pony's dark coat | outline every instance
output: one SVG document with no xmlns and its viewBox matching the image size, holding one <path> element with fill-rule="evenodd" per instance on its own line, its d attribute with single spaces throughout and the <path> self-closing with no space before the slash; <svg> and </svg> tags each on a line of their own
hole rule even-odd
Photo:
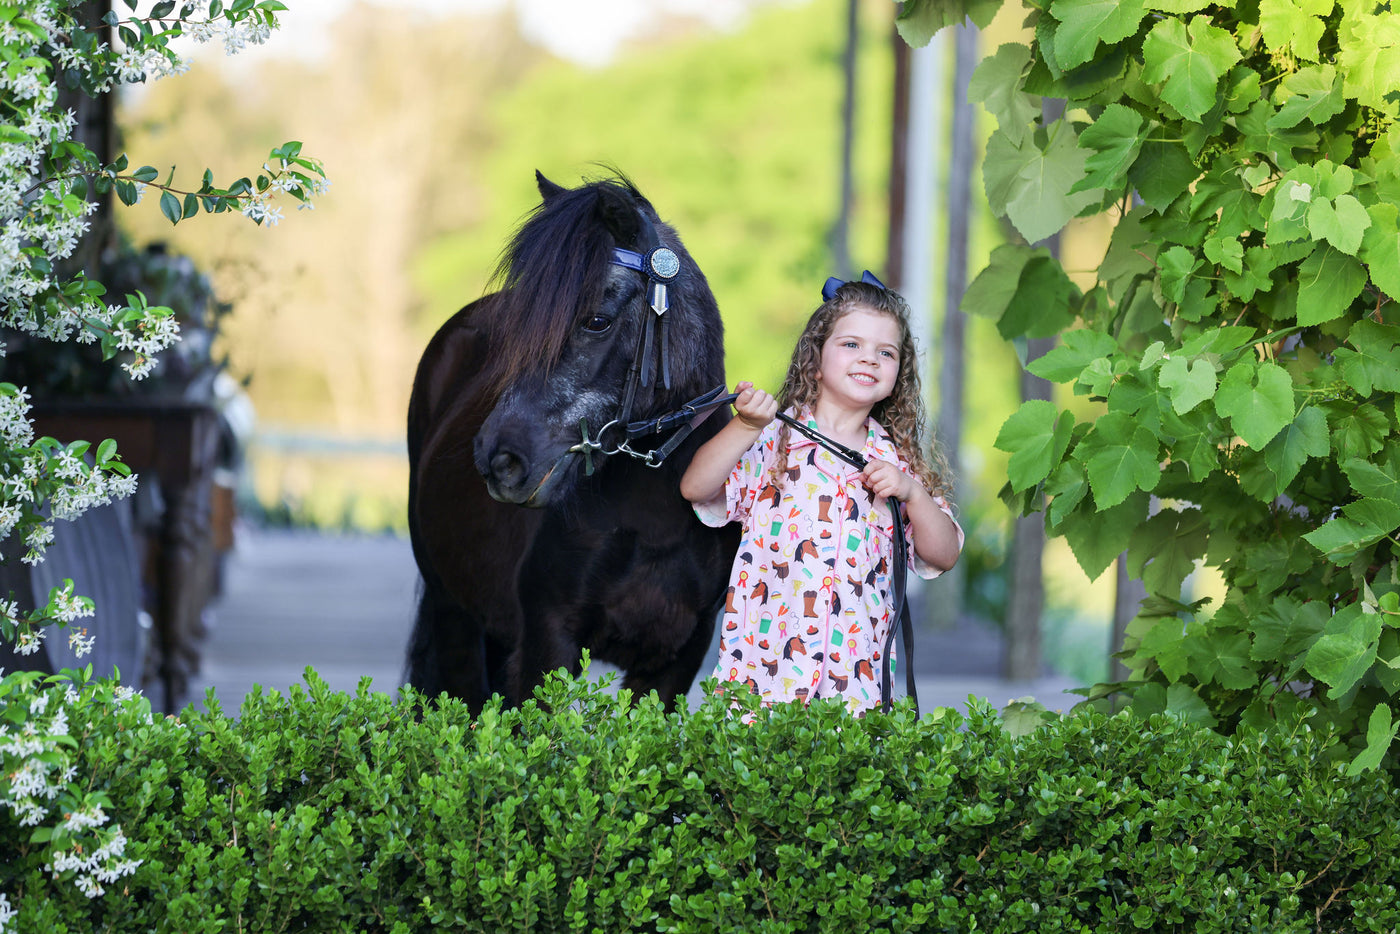
<svg viewBox="0 0 1400 934">
<path fill-rule="evenodd" d="M 648 308 L 642 274 L 610 263 L 614 246 L 636 250 L 649 225 L 680 256 L 683 269 L 670 288 L 671 389 L 638 387 L 632 420 L 669 411 L 724 382 L 722 325 L 705 278 L 673 232 L 627 179 L 617 177 L 566 190 L 538 176 L 543 201 L 525 220 L 507 250 L 497 277 L 501 288 L 457 312 L 432 338 L 418 366 L 408 412 L 409 526 L 423 585 L 407 663 L 407 682 L 432 696 L 444 690 L 478 708 L 493 692 L 519 704 L 547 672 L 562 667 L 578 672 L 581 649 L 625 669 L 624 686 L 644 692 L 655 688 L 668 703 L 688 689 L 705 658 L 737 542 L 736 527 L 714 530 L 701 524 L 678 492 L 679 478 L 695 449 L 725 422 L 716 412 L 657 470 L 624 455 L 594 456 L 597 472 L 585 477 L 582 457 L 567 450 L 579 441 L 581 417 L 596 431 L 616 415 Z"/>
</svg>

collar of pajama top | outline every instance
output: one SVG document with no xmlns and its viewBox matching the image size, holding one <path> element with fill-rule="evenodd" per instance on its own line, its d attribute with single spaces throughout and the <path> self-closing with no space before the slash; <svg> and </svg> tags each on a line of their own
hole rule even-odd
<svg viewBox="0 0 1400 934">
<path fill-rule="evenodd" d="M 885 428 L 872 417 L 867 417 L 865 424 L 866 428 L 866 439 L 860 451 L 867 460 L 884 460 L 903 467 L 903 462 Z M 789 446 L 790 457 L 796 452 L 819 446 L 818 442 L 794 429 L 789 429 Z M 861 471 L 836 455 L 830 454 L 835 463 L 845 470 L 846 479 Z M 815 418 L 807 408 L 797 418 L 813 430 L 820 431 Z"/>
</svg>

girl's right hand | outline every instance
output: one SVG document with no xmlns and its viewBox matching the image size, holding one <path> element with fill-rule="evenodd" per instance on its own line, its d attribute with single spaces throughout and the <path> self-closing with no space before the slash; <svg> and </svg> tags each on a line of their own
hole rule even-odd
<svg viewBox="0 0 1400 934">
<path fill-rule="evenodd" d="M 777 400 L 770 394 L 755 387 L 750 381 L 741 381 L 734 387 L 739 396 L 732 402 L 738 419 L 746 425 L 755 430 L 760 430 L 767 426 L 777 415 L 778 407 Z"/>
</svg>

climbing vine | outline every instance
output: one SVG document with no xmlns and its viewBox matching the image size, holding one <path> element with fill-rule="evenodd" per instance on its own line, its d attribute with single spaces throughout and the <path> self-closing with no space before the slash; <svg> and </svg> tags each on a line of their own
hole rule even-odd
<svg viewBox="0 0 1400 934">
<path fill-rule="evenodd" d="M 988 202 L 1025 240 L 1000 246 L 964 296 L 964 310 L 993 319 L 1006 339 L 1060 335 L 1056 349 L 1029 364 L 1029 370 L 1098 404 L 1087 421 L 1047 401 L 1028 401 L 1004 423 L 995 444 L 1011 456 L 1003 497 L 1020 513 L 1043 512 L 1048 532 L 1066 538 L 1083 570 L 1096 578 L 1121 554 L 1150 594 L 1130 626 L 1120 655 L 1132 672 L 1130 681 L 1096 686 L 1092 699 L 1123 692 L 1140 711 L 1170 710 L 1226 730 L 1240 723 L 1269 724 L 1307 707 L 1345 738 L 1353 771 L 1393 762 L 1400 690 L 1400 315 L 1392 298 L 1400 294 L 1400 92 L 1400 16 L 1373 0 L 1257 0 L 1232 5 L 1186 0 L 1055 0 L 1027 7 L 1028 42 L 1004 44 L 979 65 L 970 93 L 997 119 L 982 168 Z M 1092 286 L 1081 290 L 1046 249 L 1032 246 L 1076 217 L 1109 212 L 1117 222 Z M 915 45 L 967 14 L 985 26 L 1000 3 L 905 2 L 900 30 Z M 1200 565 L 1215 569 L 1225 582 L 1222 600 L 1196 599 L 1184 582 Z M 1040 104 L 1045 97 L 1065 100 L 1064 116 L 1046 121 Z"/>
</svg>

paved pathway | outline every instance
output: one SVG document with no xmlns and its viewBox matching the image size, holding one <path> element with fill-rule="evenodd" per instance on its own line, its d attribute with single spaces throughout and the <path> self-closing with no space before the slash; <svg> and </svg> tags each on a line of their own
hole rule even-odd
<svg viewBox="0 0 1400 934">
<path fill-rule="evenodd" d="M 240 527 L 237 546 L 228 558 L 222 596 L 211 606 L 201 672 L 193 681 L 189 700 L 203 706 L 206 689 L 212 687 L 225 713 L 236 714 L 243 696 L 257 684 L 280 691 L 302 682 L 304 669 L 310 665 L 335 690 L 353 691 L 363 676 L 372 677 L 371 689 L 393 693 L 400 683 L 405 649 L 412 622 L 417 574 L 407 539 L 389 537 L 343 536 Z M 1074 684 L 1053 674 L 1033 682 L 1007 682 L 996 676 L 1000 659 L 999 636 L 971 621 L 949 630 L 923 633 L 916 638 L 917 685 L 922 710 L 945 705 L 964 710 L 969 695 L 986 698 L 998 707 L 1015 698 L 1031 695 L 1052 709 L 1069 707 L 1078 698 L 1061 693 Z M 698 686 L 688 695 L 692 705 L 700 700 Z"/>
<path fill-rule="evenodd" d="M 407 540 L 392 537 L 344 536 L 239 527 L 235 550 L 228 556 L 222 594 L 207 613 L 209 636 L 203 649 L 201 671 L 193 681 L 189 700 L 202 705 L 206 689 L 212 687 L 226 713 L 235 714 L 243 697 L 255 684 L 284 691 L 290 685 L 303 683 L 303 671 L 310 665 L 334 690 L 353 691 L 363 676 L 372 677 L 372 689 L 393 693 L 399 685 L 408 635 L 412 624 L 417 572 Z"/>
</svg>

